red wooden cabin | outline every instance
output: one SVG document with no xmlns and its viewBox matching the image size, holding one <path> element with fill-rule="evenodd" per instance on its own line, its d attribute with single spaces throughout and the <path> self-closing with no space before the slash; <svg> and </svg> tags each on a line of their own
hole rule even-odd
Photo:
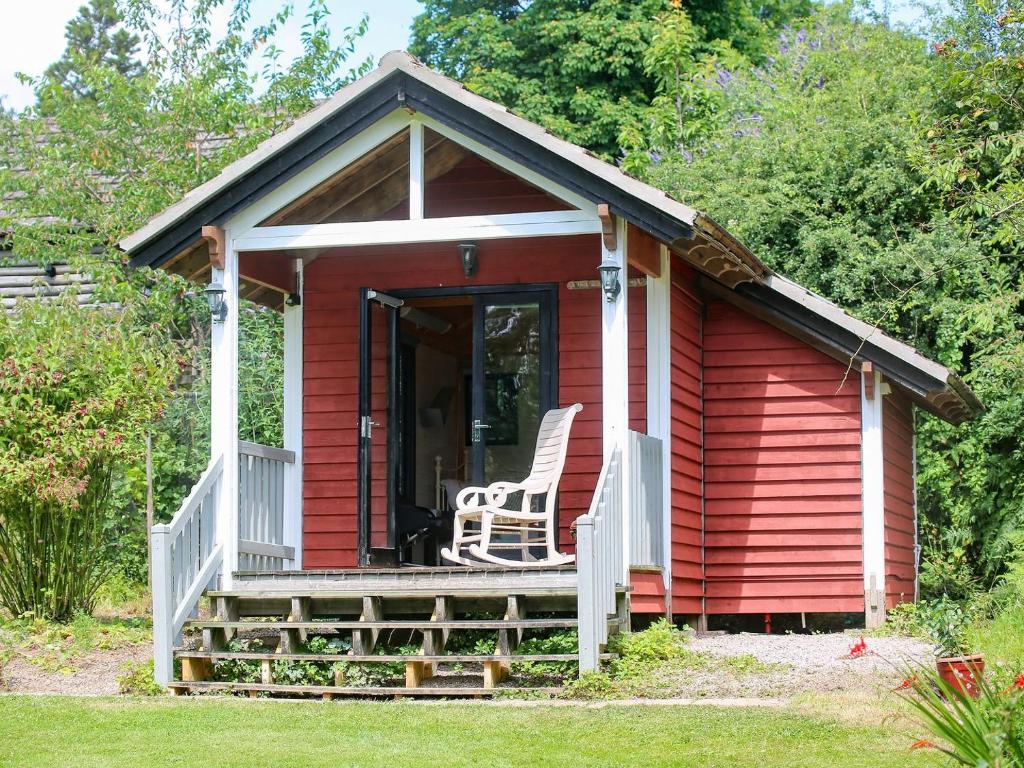
<svg viewBox="0 0 1024 768">
<path fill-rule="evenodd" d="M 405 53 L 391 53 L 371 72 L 190 194 L 121 243 L 135 265 L 160 268 L 223 287 L 226 309 L 213 328 L 213 455 L 208 473 L 184 506 L 180 521 L 216 509 L 189 549 L 192 566 L 165 565 L 177 585 L 164 607 L 173 637 L 200 593 L 219 576 L 222 588 L 248 583 L 239 572 L 290 570 L 327 577 L 359 568 L 418 576 L 437 563 L 430 546 L 408 542 L 406 517 L 443 505 L 444 480 L 484 482 L 526 474 L 540 417 L 547 408 L 581 402 L 558 495 L 561 548 L 572 552 L 571 523 L 595 511 L 600 477 L 614 454 L 631 473 L 621 484 L 623 566 L 629 568 L 630 611 L 694 618 L 731 614 L 864 613 L 869 626 L 883 620 L 886 607 L 915 598 L 917 570 L 914 443 L 915 406 L 955 423 L 972 417 L 982 406 L 955 374 L 768 269 L 715 221 L 425 68 Z M 238 302 L 243 298 L 283 311 L 285 331 L 285 437 L 283 449 L 242 444 L 237 437 Z M 160 531 L 167 548 L 157 559 L 178 557 L 186 522 Z M 649 452 L 626 458 L 630 432 L 647 437 Z M 507 591 L 515 592 L 518 572 L 507 574 Z"/>
</svg>

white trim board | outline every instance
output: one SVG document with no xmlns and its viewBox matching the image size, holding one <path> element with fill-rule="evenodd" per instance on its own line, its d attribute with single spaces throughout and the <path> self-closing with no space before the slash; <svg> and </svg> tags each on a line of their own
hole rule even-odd
<svg viewBox="0 0 1024 768">
<path fill-rule="evenodd" d="M 668 251 L 665 246 L 659 246 L 660 277 L 656 278 L 647 277 L 646 284 L 647 316 L 646 321 L 646 349 L 647 433 L 662 440 L 663 518 L 663 576 L 667 599 L 670 605 L 672 579 L 671 413 L 671 354 L 670 267 Z"/>
<path fill-rule="evenodd" d="M 597 234 L 602 231 L 599 218 L 582 211 L 565 210 L 544 212 L 386 221 L 379 221 L 264 227 L 253 227 L 236 239 L 235 244 L 239 251 L 258 251 L 347 247 L 351 246 L 494 239 L 528 237 Z"/>
<path fill-rule="evenodd" d="M 873 371 L 869 374 L 861 373 L 861 414 L 862 428 L 861 445 L 862 467 L 862 529 L 863 575 L 865 599 L 865 615 L 868 628 L 879 626 L 885 619 L 885 532 L 883 438 L 883 386 L 880 372 Z M 865 380 L 868 376 L 872 377 L 873 395 L 869 400 Z"/>
</svg>

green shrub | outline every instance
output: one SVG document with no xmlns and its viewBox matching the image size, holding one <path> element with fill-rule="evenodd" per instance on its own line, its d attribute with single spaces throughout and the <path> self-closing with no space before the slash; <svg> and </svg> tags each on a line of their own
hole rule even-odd
<svg viewBox="0 0 1024 768">
<path fill-rule="evenodd" d="M 130 662 L 123 666 L 124 671 L 117 679 L 119 692 L 124 695 L 147 696 L 154 696 L 163 694 L 166 690 L 154 679 L 154 664 L 151 660 L 147 662 Z"/>
<path fill-rule="evenodd" d="M 561 695 L 566 698 L 579 699 L 593 699 L 612 698 L 616 692 L 616 686 L 612 679 L 606 672 L 586 672 L 578 678 L 567 683 Z"/>
<path fill-rule="evenodd" d="M 27 613 L 60 621 L 91 611 L 108 567 L 103 561 L 112 482 L 116 474 L 140 455 L 145 430 L 160 415 L 176 368 L 175 346 L 159 328 L 142 332 L 140 319 L 128 305 L 116 311 L 81 307 L 72 294 L 55 302 L 23 301 L 12 312 L 0 313 L 0 545 L 0 604 L 16 617 Z"/>
<path fill-rule="evenodd" d="M 516 655 L 541 654 L 578 654 L 578 636 L 575 630 L 554 632 L 545 637 L 531 637 L 524 640 L 516 650 Z M 536 681 L 552 678 L 563 680 L 575 674 L 578 669 L 578 660 L 559 662 L 543 662 L 529 661 L 512 663 L 511 670 L 513 675 Z"/>
</svg>

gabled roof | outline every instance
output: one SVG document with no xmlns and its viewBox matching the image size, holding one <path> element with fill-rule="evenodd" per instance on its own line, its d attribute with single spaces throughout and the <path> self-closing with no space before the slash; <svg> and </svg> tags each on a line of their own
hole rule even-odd
<svg viewBox="0 0 1024 768">
<path fill-rule="evenodd" d="M 957 424 L 983 410 L 979 401 L 953 372 L 927 359 L 908 346 L 855 319 L 826 300 L 773 273 L 713 219 L 599 159 L 582 148 L 551 135 L 545 129 L 472 92 L 455 81 L 431 71 L 406 52 L 392 52 L 383 57 L 377 69 L 345 87 L 328 100 L 188 194 L 120 243 L 134 266 L 159 267 L 197 245 L 202 226 L 223 224 L 231 217 L 400 107 L 422 113 L 592 202 L 608 204 L 612 211 L 661 241 L 715 281 L 714 285 L 735 300 L 750 302 L 764 309 L 769 320 L 814 340 L 837 356 L 848 355 L 850 360 L 868 360 L 925 408 Z"/>
</svg>

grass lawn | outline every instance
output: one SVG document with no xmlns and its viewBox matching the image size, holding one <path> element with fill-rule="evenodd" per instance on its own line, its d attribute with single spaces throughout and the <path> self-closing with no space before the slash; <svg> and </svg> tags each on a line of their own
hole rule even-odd
<svg viewBox="0 0 1024 768">
<path fill-rule="evenodd" d="M 907 752 L 914 735 L 876 720 L 854 724 L 838 718 L 813 716 L 793 710 L 744 708 L 612 706 L 601 709 L 570 707 L 492 707 L 469 704 L 444 704 L 244 701 L 226 698 L 162 699 L 25 697 L 0 695 L 0 765 L 11 768 L 23 766 L 195 766 L 283 767 L 412 766 L 648 766 L 871 766 L 942 766 L 936 753 Z"/>
</svg>

